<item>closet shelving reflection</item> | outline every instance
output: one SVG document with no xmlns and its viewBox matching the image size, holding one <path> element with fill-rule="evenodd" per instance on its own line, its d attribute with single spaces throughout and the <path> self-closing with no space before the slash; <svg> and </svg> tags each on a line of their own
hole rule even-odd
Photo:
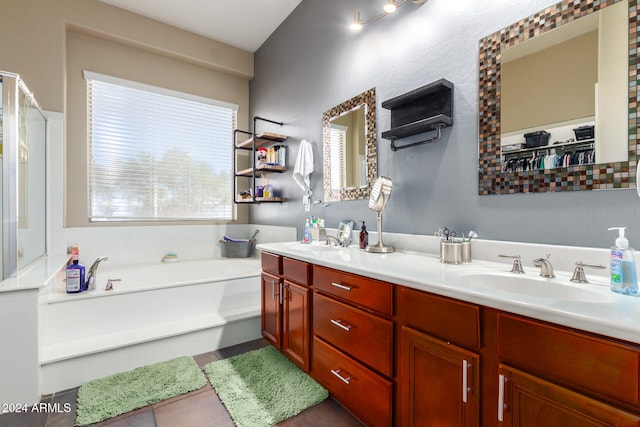
<svg viewBox="0 0 640 427">
<path fill-rule="evenodd" d="M 250 132 L 238 129 L 234 130 L 234 196 L 234 203 L 250 203 L 283 202 L 287 200 L 285 197 L 256 197 L 257 179 L 266 176 L 271 173 L 283 173 L 287 168 L 283 165 L 270 164 L 258 165 L 256 160 L 257 156 L 258 148 L 282 142 L 286 140 L 289 136 L 271 132 L 256 132 L 257 126 L 257 122 L 261 121 L 278 125 L 283 126 L 284 122 L 279 122 L 257 116 L 253 117 L 253 132 Z M 244 186 L 241 189 L 238 183 L 238 178 L 249 178 L 250 194 L 243 199 L 239 193 L 240 189 L 245 190 Z M 238 170 L 238 151 L 245 151 L 249 153 L 248 163 L 251 166 Z"/>
<path fill-rule="evenodd" d="M 525 148 L 500 152 L 502 155 L 502 167 L 503 171 L 509 171 L 509 167 L 505 167 L 506 163 L 525 159 L 552 154 L 557 154 L 562 156 L 568 153 L 573 153 L 591 150 L 594 150 L 595 139 L 584 140 L 561 143 L 530 148 Z M 589 162 L 573 163 L 568 166 L 591 164 L 596 163 L 595 156 Z M 558 167 L 562 167 L 565 165 L 555 166 Z M 549 169 L 549 167 L 545 167 L 545 169 Z"/>
</svg>

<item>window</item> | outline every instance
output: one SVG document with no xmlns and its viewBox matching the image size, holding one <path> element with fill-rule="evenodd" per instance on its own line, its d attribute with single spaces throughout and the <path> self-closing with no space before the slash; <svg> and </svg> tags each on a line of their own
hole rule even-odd
<svg viewBox="0 0 640 427">
<path fill-rule="evenodd" d="M 346 187 L 346 143 L 348 127 L 339 124 L 331 123 L 330 126 L 330 154 L 331 172 L 331 190 L 339 190 L 344 187 Z M 337 174 L 333 172 L 337 170 Z"/>
<path fill-rule="evenodd" d="M 88 152 L 89 216 L 91 221 L 156 220 L 233 220 L 232 177 L 232 164 L 233 130 L 236 126 L 237 105 L 231 104 L 85 71 L 88 99 Z"/>
</svg>

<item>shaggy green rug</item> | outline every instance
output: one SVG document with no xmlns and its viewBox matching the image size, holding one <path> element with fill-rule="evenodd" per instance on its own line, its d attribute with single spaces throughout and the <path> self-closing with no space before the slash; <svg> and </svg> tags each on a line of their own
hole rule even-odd
<svg viewBox="0 0 640 427">
<path fill-rule="evenodd" d="M 82 426 L 98 422 L 147 405 L 194 390 L 198 389 L 206 385 L 206 379 L 193 358 L 185 356 L 167 361 L 134 369 L 134 370 L 91 381 L 81 386 L 78 392 L 76 426 Z"/>
<path fill-rule="evenodd" d="M 238 427 L 267 427 L 296 415 L 304 410 L 325 400 L 329 392 L 307 375 L 272 346 L 269 346 L 208 364 L 203 368 L 218 395 Z"/>
</svg>

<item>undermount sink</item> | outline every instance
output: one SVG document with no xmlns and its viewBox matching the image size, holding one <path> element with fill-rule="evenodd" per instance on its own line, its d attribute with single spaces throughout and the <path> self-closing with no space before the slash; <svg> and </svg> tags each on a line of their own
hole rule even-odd
<svg viewBox="0 0 640 427">
<path fill-rule="evenodd" d="M 335 246 L 327 245 L 324 243 L 314 243 L 308 244 L 300 242 L 290 242 L 285 245 L 297 251 L 314 252 L 321 252 L 331 250 L 344 249 L 339 246 Z"/>
<path fill-rule="evenodd" d="M 471 290 L 493 292 L 509 294 L 510 297 L 533 297 L 551 300 L 574 301 L 594 303 L 608 303 L 615 300 L 615 296 L 609 292 L 608 288 L 594 285 L 570 283 L 567 278 L 546 278 L 532 274 L 519 275 L 508 272 L 498 271 L 485 272 L 475 271 L 460 271 L 451 272 L 448 279 L 457 284 L 462 285 Z"/>
</svg>

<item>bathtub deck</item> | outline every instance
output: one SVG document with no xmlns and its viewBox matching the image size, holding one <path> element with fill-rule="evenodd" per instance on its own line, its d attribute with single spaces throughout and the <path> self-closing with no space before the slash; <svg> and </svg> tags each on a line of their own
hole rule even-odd
<svg viewBox="0 0 640 427">
<path fill-rule="evenodd" d="M 43 394 L 71 388 L 93 379 L 178 356 L 199 354 L 257 339 L 261 336 L 260 316 L 261 312 L 259 275 L 236 275 L 229 279 L 223 279 L 213 282 L 186 284 L 122 292 L 115 291 L 110 294 L 84 295 L 80 298 L 52 298 L 48 295 L 41 300 L 39 310 L 41 380 Z"/>
</svg>

